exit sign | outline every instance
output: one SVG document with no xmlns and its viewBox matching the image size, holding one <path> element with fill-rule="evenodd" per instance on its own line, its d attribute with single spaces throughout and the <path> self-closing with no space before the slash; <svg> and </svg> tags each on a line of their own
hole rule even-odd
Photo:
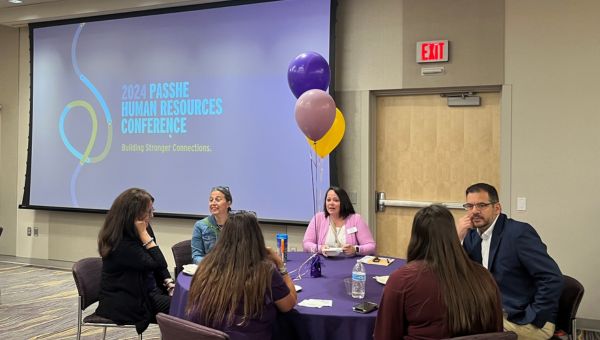
<svg viewBox="0 0 600 340">
<path fill-rule="evenodd" d="M 417 63 L 440 62 L 448 62 L 448 47 L 449 43 L 448 40 L 437 40 L 435 41 L 429 41 L 417 42 L 416 55 L 416 59 Z"/>
</svg>

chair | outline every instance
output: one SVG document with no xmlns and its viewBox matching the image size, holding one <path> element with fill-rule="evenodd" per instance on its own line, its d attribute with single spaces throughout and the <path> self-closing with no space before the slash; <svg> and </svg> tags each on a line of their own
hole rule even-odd
<svg viewBox="0 0 600 340">
<path fill-rule="evenodd" d="M 559 306 L 556 325 L 557 334 L 558 332 L 563 331 L 568 334 L 574 339 L 576 335 L 575 319 L 579 305 L 582 300 L 584 292 L 584 288 L 579 281 L 567 275 L 563 275 L 564 281 L 564 286 L 559 301 Z M 555 335 L 554 339 L 558 339 Z"/>
<path fill-rule="evenodd" d="M 499 332 L 485 333 L 469 335 L 450 338 L 448 339 L 457 340 L 483 340 L 487 339 L 506 340 L 515 340 L 518 338 L 517 334 L 511 331 L 505 332 Z"/>
<path fill-rule="evenodd" d="M 191 240 L 186 240 L 179 242 L 172 246 L 172 252 L 174 257 L 175 265 L 174 272 L 175 276 L 173 277 L 177 278 L 178 274 L 183 270 L 183 265 L 192 263 L 191 244 Z"/>
<path fill-rule="evenodd" d="M 162 313 L 157 314 L 157 319 L 163 340 L 190 340 L 194 339 L 203 340 L 226 340 L 231 338 L 227 334 L 221 331 L 204 326 L 173 316 Z"/>
<path fill-rule="evenodd" d="M 81 339 L 82 326 L 104 327 L 103 340 L 106 336 L 107 327 L 131 328 L 135 329 L 135 325 L 118 325 L 111 320 L 97 315 L 93 313 L 82 319 L 83 311 L 92 304 L 98 301 L 99 297 L 102 266 L 102 260 L 99 256 L 94 258 L 85 258 L 78 261 L 73 265 L 72 270 L 73 275 L 79 295 L 78 304 L 77 336 L 77 340 Z M 142 335 L 139 333 L 139 339 L 142 340 Z"/>
</svg>

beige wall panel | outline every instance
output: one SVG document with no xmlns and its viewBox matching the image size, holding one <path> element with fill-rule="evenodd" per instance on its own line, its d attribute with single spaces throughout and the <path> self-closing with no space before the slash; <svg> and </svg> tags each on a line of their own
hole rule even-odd
<svg viewBox="0 0 600 340">
<path fill-rule="evenodd" d="M 16 249 L 17 220 L 14 212 L 17 206 L 17 187 L 14 182 L 18 172 L 17 161 L 17 149 L 15 148 L 17 136 L 17 126 L 19 118 L 18 93 L 18 85 L 19 75 L 18 71 L 19 55 L 19 37 L 17 29 L 0 26 L 0 128 L 0 224 L 4 229 L 0 241 L 0 254 L 15 255 Z"/>
<path fill-rule="evenodd" d="M 600 319 L 600 292 L 596 289 L 600 284 L 600 249 L 598 238 L 598 194 L 600 190 L 600 128 L 599 89 L 600 69 L 596 66 L 600 58 L 600 1 L 594 0 L 563 1 L 559 0 L 534 1 L 506 0 L 506 80 L 512 87 L 512 163 L 511 200 L 515 203 L 518 196 L 527 198 L 527 211 L 509 210 L 513 218 L 532 224 L 548 247 L 549 254 L 555 259 L 563 273 L 574 277 L 582 283 L 586 290 L 577 317 Z"/>
<path fill-rule="evenodd" d="M 335 55 L 336 78 L 335 89 L 339 91 L 358 91 L 368 89 L 391 89 L 402 88 L 402 74 L 403 42 L 402 37 L 403 17 L 402 13 L 404 0 L 343 0 L 338 2 Z"/>
<path fill-rule="evenodd" d="M 441 0 L 405 0 L 403 11 L 403 61 L 403 88 L 420 88 L 502 84 L 504 80 L 504 1 L 460 0 L 445 1 Z M 416 42 L 429 40 L 449 40 L 449 62 L 416 64 Z M 421 67 L 443 66 L 445 70 L 443 74 L 437 75 L 421 76 Z"/>
<path fill-rule="evenodd" d="M 482 107 L 448 107 L 446 98 L 435 95 L 381 97 L 377 99 L 377 123 L 376 142 L 377 146 L 376 181 L 377 190 L 385 192 L 387 199 L 442 202 L 464 202 L 464 191 L 468 185 L 481 181 L 499 186 L 500 104 L 500 96 L 497 92 L 480 94 L 482 101 Z M 413 217 L 417 209 L 387 207 L 385 211 L 377 214 L 377 233 L 378 251 L 384 255 L 405 257 Z M 455 216 L 461 216 L 462 212 L 455 212 Z"/>
</svg>

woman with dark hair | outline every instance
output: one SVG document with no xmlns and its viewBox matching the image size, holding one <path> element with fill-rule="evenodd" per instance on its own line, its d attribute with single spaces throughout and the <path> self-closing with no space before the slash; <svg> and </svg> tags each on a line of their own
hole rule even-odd
<svg viewBox="0 0 600 340">
<path fill-rule="evenodd" d="M 95 313 L 110 319 L 118 324 L 135 324 L 137 332 L 141 334 L 151 322 L 155 322 L 155 315 L 160 312 L 168 313 L 170 302 L 169 295 L 174 287 L 174 283 L 169 273 L 165 259 L 156 242 L 154 233 L 149 223 L 153 216 L 153 197 L 143 189 L 131 188 L 123 192 L 116 198 L 107 214 L 105 221 L 98 235 L 98 251 L 103 260 L 98 307 Z"/>
<path fill-rule="evenodd" d="M 192 254 L 192 260 L 194 264 L 198 264 L 214 246 L 221 230 L 227 219 L 231 210 L 232 198 L 229 187 L 222 186 L 218 186 L 211 189 L 211 193 L 209 197 L 209 210 L 211 214 L 203 219 L 196 222 L 193 229 L 193 233 L 191 242 Z"/>
<path fill-rule="evenodd" d="M 454 219 L 449 210 L 441 205 L 432 205 L 418 211 L 414 218 L 407 254 L 407 265 L 393 272 L 387 281 L 381 301 L 376 323 L 374 335 L 375 339 L 439 339 L 474 334 L 503 331 L 502 322 L 503 317 L 499 290 L 491 274 L 480 265 L 470 260 L 464 251 L 457 236 Z"/>
<path fill-rule="evenodd" d="M 311 252 L 320 252 L 327 257 L 327 250 L 331 248 L 341 248 L 344 254 L 351 256 L 358 255 L 370 255 L 375 254 L 376 245 L 368 226 L 359 214 L 355 213 L 353 206 L 348 195 L 345 190 L 334 186 L 327 189 L 323 208 L 323 212 L 319 212 L 311 219 L 310 223 L 305 232 L 303 243 L 304 251 Z"/>
<path fill-rule="evenodd" d="M 229 216 L 214 248 L 199 264 L 191 283 L 186 310 L 187 319 L 197 323 L 221 330 L 229 334 L 232 340 L 241 339 L 270 339 L 272 335 L 272 327 L 276 320 L 277 311 L 286 312 L 292 309 L 297 301 L 295 289 L 291 279 L 285 268 L 281 259 L 275 252 L 266 248 L 261 230 L 255 216 L 248 212 L 239 212 Z"/>
</svg>

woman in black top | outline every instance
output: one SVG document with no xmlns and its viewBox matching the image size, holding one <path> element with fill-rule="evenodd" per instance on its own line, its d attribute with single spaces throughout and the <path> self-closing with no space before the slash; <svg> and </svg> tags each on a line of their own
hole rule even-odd
<svg viewBox="0 0 600 340">
<path fill-rule="evenodd" d="M 168 313 L 170 302 L 169 294 L 174 289 L 174 283 L 167 268 L 167 264 L 163 255 L 155 241 L 154 233 L 149 223 L 153 216 L 153 197 L 143 189 L 130 188 L 119 195 L 112 204 L 98 237 L 98 249 L 103 261 L 101 284 L 97 314 L 110 319 L 118 324 L 134 324 L 138 333 L 141 334 L 151 322 L 155 322 L 155 315 L 160 312 Z"/>
</svg>

